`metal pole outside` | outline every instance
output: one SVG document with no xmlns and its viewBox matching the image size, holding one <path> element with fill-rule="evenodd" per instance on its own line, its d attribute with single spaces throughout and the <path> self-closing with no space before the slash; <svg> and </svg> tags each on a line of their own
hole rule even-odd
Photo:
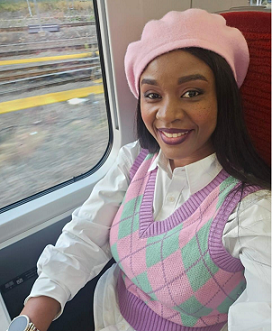
<svg viewBox="0 0 272 331">
<path fill-rule="evenodd" d="M 32 13 L 31 8 L 29 2 L 29 0 L 26 0 L 27 2 L 29 13 L 32 18 Z"/>
<path fill-rule="evenodd" d="M 40 31 L 44 31 L 43 30 L 41 22 L 39 10 L 38 5 L 36 1 L 37 0 L 33 0 L 35 5 L 36 13 L 37 13 L 38 21 L 40 27 Z"/>
</svg>

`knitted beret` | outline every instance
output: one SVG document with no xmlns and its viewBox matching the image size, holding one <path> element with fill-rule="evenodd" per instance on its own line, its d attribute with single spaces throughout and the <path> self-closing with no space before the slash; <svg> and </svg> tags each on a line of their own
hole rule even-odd
<svg viewBox="0 0 272 331">
<path fill-rule="evenodd" d="M 160 55 L 173 50 L 189 47 L 198 47 L 210 50 L 222 56 L 229 64 L 239 87 L 241 86 L 246 75 L 249 63 L 249 53 L 247 43 L 241 32 L 238 29 L 227 26 L 224 18 L 218 14 L 213 14 L 201 9 L 189 9 L 182 12 L 172 11 L 166 14 L 162 19 L 149 21 L 145 26 L 140 40 L 129 44 L 125 57 L 125 71 L 129 86 L 136 99 L 139 93 L 139 79 L 147 64 Z"/>
</svg>

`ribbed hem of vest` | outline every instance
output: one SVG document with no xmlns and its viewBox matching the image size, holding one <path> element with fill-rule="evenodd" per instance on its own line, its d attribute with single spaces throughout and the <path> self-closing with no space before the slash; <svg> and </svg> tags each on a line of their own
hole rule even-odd
<svg viewBox="0 0 272 331">
<path fill-rule="evenodd" d="M 142 163 L 148 154 L 149 153 L 148 150 L 144 149 L 141 149 L 140 153 L 139 153 L 134 162 L 130 170 L 129 174 L 130 180 L 132 180 L 135 174 Z"/>
<path fill-rule="evenodd" d="M 238 194 L 232 193 L 236 191 L 235 190 L 228 195 L 224 202 L 211 226 L 209 237 L 209 249 L 210 255 L 214 263 L 220 268 L 227 271 L 232 272 L 237 272 L 245 269 L 239 258 L 233 257 L 226 249 L 223 245 L 222 239 L 223 233 L 226 223 L 226 218 L 228 219 L 230 215 L 233 211 L 239 202 L 241 200 L 249 194 L 253 193 L 260 189 L 258 186 L 249 186 L 244 189 L 242 197 Z M 236 188 L 241 184 L 239 184 L 234 188 Z"/>
<path fill-rule="evenodd" d="M 189 327 L 180 325 L 172 322 L 163 318 L 150 309 L 145 303 L 126 289 L 123 279 L 119 275 L 118 284 L 118 291 L 119 305 L 120 311 L 122 315 L 129 324 L 137 331 L 220 331 L 226 322 L 210 326 L 202 327 Z"/>
</svg>

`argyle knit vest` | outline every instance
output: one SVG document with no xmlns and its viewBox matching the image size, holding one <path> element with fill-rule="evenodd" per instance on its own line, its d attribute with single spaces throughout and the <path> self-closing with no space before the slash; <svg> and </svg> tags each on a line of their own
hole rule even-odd
<svg viewBox="0 0 272 331">
<path fill-rule="evenodd" d="M 185 203 L 166 219 L 162 221 L 154 221 L 152 207 L 157 170 L 147 171 L 156 156 L 142 150 L 131 169 L 131 182 L 121 205 L 113 222 L 110 233 L 110 244 L 113 257 L 121 269 L 118 281 L 118 297 L 121 314 L 136 331 L 219 331 L 227 321 L 228 309 L 244 290 L 246 285 L 244 275 L 244 269 L 239 259 L 232 257 L 225 249 L 222 243 L 222 236 L 224 227 L 230 215 L 242 197 L 259 189 L 255 187 L 245 188 L 242 196 L 236 189 L 240 182 L 222 170 L 213 181 L 204 188 L 191 196 Z"/>
</svg>

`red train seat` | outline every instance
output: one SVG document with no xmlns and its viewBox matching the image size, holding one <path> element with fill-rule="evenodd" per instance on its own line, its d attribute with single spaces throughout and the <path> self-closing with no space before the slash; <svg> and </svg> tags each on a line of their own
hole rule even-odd
<svg viewBox="0 0 272 331">
<path fill-rule="evenodd" d="M 248 43 L 250 55 L 250 63 L 248 72 L 244 82 L 241 88 L 242 97 L 245 115 L 246 124 L 254 145 L 260 156 L 269 164 L 271 164 L 271 13 L 262 11 L 236 11 L 232 12 L 220 13 L 226 20 L 228 25 L 238 28 L 244 35 Z"/>
</svg>

